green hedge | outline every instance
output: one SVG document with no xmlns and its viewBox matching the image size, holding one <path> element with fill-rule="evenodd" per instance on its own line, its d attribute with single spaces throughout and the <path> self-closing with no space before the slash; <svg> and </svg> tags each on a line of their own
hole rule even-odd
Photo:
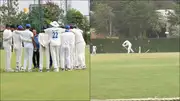
<svg viewBox="0 0 180 101">
<path fill-rule="evenodd" d="M 127 39 L 128 40 L 132 43 L 132 47 L 135 52 L 138 52 L 139 50 L 139 46 L 141 46 L 141 52 L 145 52 L 149 49 L 151 50 L 148 52 L 180 52 L 179 45 L 179 38 L 174 38 L 170 39 L 164 38 L 162 39 L 142 39 L 138 40 L 132 39 Z M 92 40 L 91 41 L 91 51 L 92 49 L 92 45 L 98 46 L 97 47 L 97 53 L 124 53 L 128 51 L 123 47 L 122 48 L 122 44 L 126 39 L 94 39 Z"/>
</svg>

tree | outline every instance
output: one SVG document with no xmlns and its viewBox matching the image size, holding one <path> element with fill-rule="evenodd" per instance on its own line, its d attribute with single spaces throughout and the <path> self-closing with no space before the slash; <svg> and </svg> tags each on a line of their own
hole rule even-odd
<svg viewBox="0 0 180 101">
<path fill-rule="evenodd" d="M 90 30 L 90 26 L 89 21 L 86 16 L 83 16 L 81 12 L 75 9 L 70 9 L 67 11 L 66 18 L 66 24 L 74 24 L 78 26 L 78 27 L 84 31 L 84 34 L 83 34 L 87 44 L 88 41 L 90 41 L 90 37 L 89 37 L 88 33 Z"/>
<path fill-rule="evenodd" d="M 52 21 L 60 21 L 58 20 L 63 19 L 63 13 L 64 13 L 63 9 L 62 9 L 56 4 L 52 2 L 47 2 L 47 3 L 33 8 L 31 12 L 30 10 L 29 17 L 29 21 L 32 25 L 33 26 L 39 31 L 41 30 L 42 26 L 46 25 L 50 25 L 48 24 Z"/>
<path fill-rule="evenodd" d="M 29 23 L 28 14 L 26 14 L 26 13 L 21 11 L 21 12 L 18 13 L 15 17 L 16 20 L 14 21 L 15 23 L 15 25 L 24 25 L 28 23 Z"/>
<path fill-rule="evenodd" d="M 147 30 L 152 27 L 153 23 L 152 25 L 151 22 L 155 22 L 158 21 L 154 7 L 152 3 L 153 2 L 141 1 L 142 2 L 136 1 L 123 1 L 123 5 L 120 5 L 120 9 L 116 14 L 116 18 L 114 24 L 115 22 L 118 26 L 120 30 L 119 31 L 124 34 L 119 35 L 128 37 L 145 38 L 146 36 L 146 30 Z"/>
<path fill-rule="evenodd" d="M 102 33 L 107 34 L 109 31 L 108 25 L 110 24 L 108 20 L 108 14 L 112 14 L 113 19 L 112 20 L 112 25 L 113 33 L 114 35 L 118 35 L 120 37 L 127 37 L 146 38 L 147 36 L 147 30 L 151 29 L 152 31 L 156 32 L 157 36 L 159 36 L 158 33 L 162 31 L 162 27 L 164 27 L 164 23 L 163 22 L 159 20 L 159 17 L 156 12 L 157 6 L 156 8 L 153 1 L 151 1 L 127 0 L 120 0 L 118 1 L 103 1 L 103 4 L 98 1 L 94 1 L 94 6 L 92 10 L 94 13 L 95 14 L 91 15 L 91 24 L 96 30 L 101 32 Z"/>
<path fill-rule="evenodd" d="M 0 10 L 1 14 L 0 12 L 0 17 L 2 21 L 2 24 L 15 24 L 16 22 L 16 17 L 15 16 L 17 15 L 18 7 L 18 0 L 9 0 L 9 1 L 1 6 L 0 5 Z"/>
<path fill-rule="evenodd" d="M 102 33 L 106 35 L 110 35 L 110 26 L 111 28 L 110 24 L 112 23 L 113 16 L 114 18 L 114 13 L 111 11 L 114 9 L 106 4 L 102 3 L 98 3 L 96 4 L 95 5 L 95 6 L 93 10 L 93 14 L 90 16 L 92 17 L 91 20 L 91 27 L 95 28 L 97 33 Z"/>
<path fill-rule="evenodd" d="M 75 24 L 80 28 L 84 30 L 89 30 L 89 22 L 86 16 L 83 16 L 81 12 L 75 9 L 70 9 L 67 11 L 66 18 L 66 24 Z"/>
<path fill-rule="evenodd" d="M 44 4 L 42 9 L 44 14 L 43 16 L 45 21 L 44 23 L 47 24 L 49 24 L 49 21 L 58 21 L 62 19 L 64 19 L 63 13 L 64 15 L 64 10 L 61 8 L 56 4 L 52 2 L 47 2 L 45 5 Z"/>
</svg>

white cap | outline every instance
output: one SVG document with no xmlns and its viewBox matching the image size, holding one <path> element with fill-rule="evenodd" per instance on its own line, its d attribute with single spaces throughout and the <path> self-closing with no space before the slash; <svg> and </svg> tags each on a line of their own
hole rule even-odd
<svg viewBox="0 0 180 101">
<path fill-rule="evenodd" d="M 52 25 L 54 27 L 59 27 L 59 24 L 55 21 L 51 22 L 50 25 Z"/>
</svg>

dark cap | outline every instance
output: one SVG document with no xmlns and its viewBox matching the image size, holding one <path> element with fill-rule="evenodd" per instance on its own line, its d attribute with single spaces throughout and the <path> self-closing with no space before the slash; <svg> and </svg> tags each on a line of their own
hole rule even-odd
<svg viewBox="0 0 180 101">
<path fill-rule="evenodd" d="M 10 28 L 16 28 L 15 25 L 10 25 Z"/>
</svg>

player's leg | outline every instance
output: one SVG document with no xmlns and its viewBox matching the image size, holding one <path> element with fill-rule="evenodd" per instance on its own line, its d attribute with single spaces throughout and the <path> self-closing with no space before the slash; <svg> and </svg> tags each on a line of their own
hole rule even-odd
<svg viewBox="0 0 180 101">
<path fill-rule="evenodd" d="M 82 63 L 81 50 L 80 43 L 78 43 L 77 45 L 76 43 L 77 51 L 77 56 L 78 64 L 78 68 L 76 69 L 81 69 L 82 65 Z"/>
<path fill-rule="evenodd" d="M 9 72 L 13 72 L 13 71 L 11 67 L 11 46 L 10 45 L 5 47 L 4 48 L 6 56 L 6 71 Z"/>
<path fill-rule="evenodd" d="M 39 57 L 40 59 L 39 55 L 40 57 L 39 49 L 37 49 L 36 54 L 36 58 L 37 68 L 39 68 Z"/>
<path fill-rule="evenodd" d="M 131 47 L 127 46 L 129 47 L 127 49 L 129 54 L 131 51 Z"/>
<path fill-rule="evenodd" d="M 22 51 L 21 53 L 21 48 L 19 49 L 14 49 L 14 50 L 16 57 L 16 71 L 19 71 L 21 66 L 21 55 Z"/>
<path fill-rule="evenodd" d="M 28 54 L 28 48 L 25 47 L 24 50 L 24 63 L 23 70 L 21 71 L 25 71 L 27 67 Z"/>
<path fill-rule="evenodd" d="M 43 48 L 41 44 L 40 46 L 40 60 L 39 71 L 42 72 L 43 68 L 43 58 L 44 50 L 44 46 Z"/>
<path fill-rule="evenodd" d="M 86 68 L 85 59 L 85 50 L 86 44 L 84 43 L 81 44 L 81 48 L 82 52 L 81 50 L 82 54 L 81 53 L 82 60 L 82 68 L 85 69 Z"/>
<path fill-rule="evenodd" d="M 130 46 L 130 50 L 133 54 L 134 52 L 132 48 L 132 46 Z"/>
<path fill-rule="evenodd" d="M 37 68 L 36 59 L 36 53 L 37 52 L 33 51 L 33 55 L 32 59 L 34 67 L 35 68 Z"/>
<path fill-rule="evenodd" d="M 60 54 L 59 50 L 60 46 L 56 46 L 56 56 L 58 69 L 59 69 L 60 65 L 60 61 L 59 63 L 60 59 L 59 60 L 60 57 L 59 58 Z"/>
<path fill-rule="evenodd" d="M 50 56 L 49 51 L 49 47 L 46 47 L 45 49 L 46 61 L 46 68 L 48 73 L 50 68 L 49 65 L 50 67 L 50 60 L 49 62 L 50 59 L 49 54 Z"/>
<path fill-rule="evenodd" d="M 60 71 L 58 69 L 56 54 L 55 47 L 54 46 L 50 46 L 52 59 L 53 60 L 54 70 L 56 72 Z"/>
<path fill-rule="evenodd" d="M 52 68 L 53 63 L 52 58 L 51 52 L 50 45 L 48 45 L 49 51 L 49 57 L 50 61 L 49 59 L 50 63 L 49 67 Z"/>
<path fill-rule="evenodd" d="M 19 56 L 18 54 L 19 58 L 19 67 L 21 70 L 22 66 L 21 62 L 22 60 L 22 56 L 23 48 L 20 48 L 19 51 Z"/>
<path fill-rule="evenodd" d="M 74 51 L 74 61 L 73 65 L 74 63 L 74 68 L 77 68 L 78 65 L 77 60 L 77 49 L 75 44 Z"/>
<path fill-rule="evenodd" d="M 19 67 L 18 58 L 18 49 L 14 49 L 15 54 L 16 58 L 16 71 L 19 71 Z"/>
<path fill-rule="evenodd" d="M 61 56 L 60 59 L 61 64 L 59 65 L 61 65 L 61 69 L 64 70 L 65 70 L 65 56 L 64 52 L 65 54 L 64 46 L 61 46 L 60 51 Z"/>
<path fill-rule="evenodd" d="M 85 47 L 84 43 L 80 43 L 77 45 L 78 49 L 78 59 L 80 63 L 79 64 L 80 68 L 85 68 L 85 63 L 84 60 L 85 62 L 84 56 L 83 56 L 85 52 L 83 51 L 85 51 Z"/>
<path fill-rule="evenodd" d="M 74 61 L 73 57 L 74 53 L 74 45 L 71 45 L 68 49 L 68 50 L 70 53 L 70 60 L 71 64 L 70 65 L 71 69 L 73 69 L 74 63 L 73 65 Z"/>
<path fill-rule="evenodd" d="M 74 68 L 77 68 L 78 67 L 78 63 L 77 52 L 77 46 L 75 44 L 74 53 Z"/>
<path fill-rule="evenodd" d="M 61 60 L 60 62 L 61 56 L 61 44 L 59 47 L 59 69 L 61 65 Z"/>
<path fill-rule="evenodd" d="M 71 52 L 69 45 L 67 48 L 66 46 L 65 54 L 65 58 L 68 70 L 71 70 L 72 68 L 72 62 L 74 62 L 70 59 L 72 59 L 71 55 L 72 57 Z"/>
<path fill-rule="evenodd" d="M 32 62 L 33 52 L 33 48 L 28 48 L 28 59 L 29 61 L 28 72 L 31 72 L 32 70 Z"/>
</svg>

